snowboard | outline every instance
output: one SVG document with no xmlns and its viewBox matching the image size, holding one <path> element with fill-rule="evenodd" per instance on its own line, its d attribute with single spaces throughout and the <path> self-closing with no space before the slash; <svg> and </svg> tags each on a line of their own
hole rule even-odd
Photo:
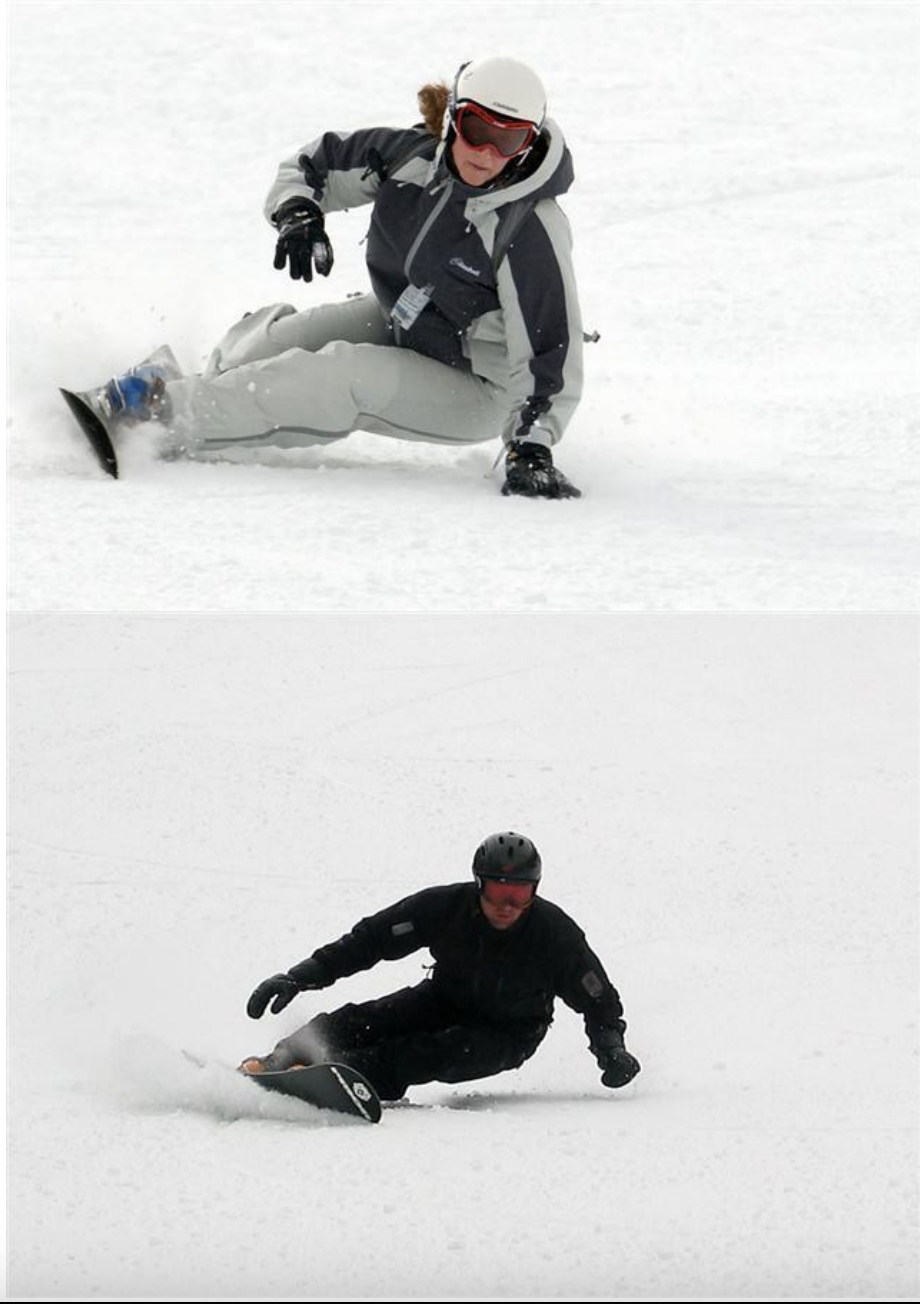
<svg viewBox="0 0 920 1304">
<path fill-rule="evenodd" d="M 113 478 L 118 478 L 119 471 L 115 450 L 107 430 L 101 418 L 93 409 L 86 397 L 77 393 L 61 388 L 60 392 L 90 445 L 102 469 Z"/>
<path fill-rule="evenodd" d="M 341 1063 L 322 1063 L 309 1066 L 243 1075 L 264 1089 L 296 1097 L 316 1107 L 356 1116 L 372 1123 L 380 1122 L 382 1110 L 380 1099 L 371 1083 L 355 1069 Z"/>
</svg>

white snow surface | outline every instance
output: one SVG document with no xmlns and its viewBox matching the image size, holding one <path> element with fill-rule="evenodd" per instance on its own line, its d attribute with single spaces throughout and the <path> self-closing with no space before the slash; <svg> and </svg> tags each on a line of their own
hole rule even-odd
<svg viewBox="0 0 920 1304">
<path fill-rule="evenodd" d="M 625 610 L 905 610 L 918 606 L 917 477 L 918 64 L 920 9 L 915 3 L 586 3 L 323 3 L 163 3 L 44 3 L 10 4 L 10 601 L 16 610 L 315 611 Z M 558 452 L 558 463 L 586 493 L 580 502 L 507 501 L 500 496 L 495 443 L 451 450 L 357 434 L 328 450 L 242 452 L 207 464 L 158 462 L 143 427 L 125 441 L 121 482 L 107 481 L 81 441 L 56 387 L 89 388 L 170 342 L 187 371 L 199 370 L 217 339 L 245 311 L 282 299 L 306 307 L 367 289 L 362 246 L 367 209 L 330 218 L 337 262 L 331 279 L 305 286 L 272 269 L 273 235 L 260 209 L 279 160 L 325 130 L 416 121 L 415 91 L 426 79 L 451 76 L 462 58 L 510 51 L 539 68 L 576 161 L 576 186 L 567 198 L 586 325 L 602 338 L 587 349 L 585 398 Z"/>
<path fill-rule="evenodd" d="M 10 1294 L 12 1298 L 349 1299 L 917 1299 L 917 696 L 915 623 L 905 616 L 450 615 L 144 616 L 128 614 L 16 616 L 10 638 Z M 602 1088 L 579 1017 L 563 1006 L 537 1055 L 519 1070 L 470 1084 L 418 1086 L 374 1128 L 264 1094 L 226 1069 L 321 1010 L 422 980 L 427 951 L 353 977 L 255 1025 L 243 1012 L 251 988 L 372 912 L 429 883 L 463 880 L 480 837 L 508 826 L 531 834 L 544 856 L 544 893 L 580 921 L 622 995 L 641 1075 L 619 1093 Z M 183 1047 L 208 1057 L 203 1071 L 182 1060 Z"/>
</svg>

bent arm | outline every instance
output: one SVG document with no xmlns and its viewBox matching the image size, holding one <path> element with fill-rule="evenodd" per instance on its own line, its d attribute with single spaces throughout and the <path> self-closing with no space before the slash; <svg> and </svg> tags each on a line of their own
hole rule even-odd
<svg viewBox="0 0 920 1304">
<path fill-rule="evenodd" d="M 379 189 L 387 160 L 395 158 L 418 137 L 418 130 L 410 129 L 372 128 L 346 133 L 327 132 L 281 163 L 264 205 L 265 215 L 270 222 L 280 207 L 291 199 L 310 200 L 324 213 L 344 210 L 373 202 Z"/>
<path fill-rule="evenodd" d="M 498 289 L 506 330 L 508 362 L 507 392 L 512 401 L 512 419 L 504 434 L 505 443 L 511 439 L 531 441 L 550 447 L 559 442 L 580 400 L 583 383 L 583 328 L 571 253 L 571 235 L 566 217 L 554 202 L 541 203 L 515 237 L 498 271 Z"/>
<path fill-rule="evenodd" d="M 361 920 L 347 933 L 335 941 L 319 948 L 303 964 L 326 979 L 324 986 L 355 973 L 369 969 L 381 961 L 401 959 L 428 944 L 429 934 L 437 915 L 439 898 L 434 889 L 424 889 L 377 913 Z M 290 971 L 296 979 L 298 966 L 294 966 Z"/>
<path fill-rule="evenodd" d="M 583 936 L 579 934 L 579 941 L 571 948 L 558 985 L 558 994 L 565 1003 L 583 1017 L 586 1031 L 592 1051 L 598 1043 L 598 1038 L 605 1030 L 612 1029 L 622 1034 L 626 1028 L 623 1006 L 619 994 L 610 981 L 600 961 Z"/>
</svg>

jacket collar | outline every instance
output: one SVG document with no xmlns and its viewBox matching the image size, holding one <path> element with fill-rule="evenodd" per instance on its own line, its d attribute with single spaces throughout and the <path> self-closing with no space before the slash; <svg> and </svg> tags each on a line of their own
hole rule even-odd
<svg viewBox="0 0 920 1304">
<path fill-rule="evenodd" d="M 507 184 L 497 181 L 488 187 L 474 187 L 466 185 L 449 167 L 446 152 L 448 141 L 439 142 L 429 172 L 428 184 L 438 186 L 450 180 L 458 193 L 471 204 L 475 212 L 488 212 L 521 199 L 535 200 L 555 197 L 566 192 L 574 180 L 573 162 L 560 128 L 553 120 L 547 119 L 542 134 L 546 147 L 544 156 L 535 169 Z"/>
</svg>

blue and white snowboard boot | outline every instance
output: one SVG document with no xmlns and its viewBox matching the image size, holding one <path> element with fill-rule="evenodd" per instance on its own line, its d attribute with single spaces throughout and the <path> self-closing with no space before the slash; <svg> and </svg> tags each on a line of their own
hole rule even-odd
<svg viewBox="0 0 920 1304">
<path fill-rule="evenodd" d="M 129 421 L 144 421 L 168 416 L 166 382 L 182 378 L 180 368 L 169 346 L 164 345 L 128 372 L 111 379 L 102 387 L 88 395 L 91 403 L 106 423 Z"/>
<path fill-rule="evenodd" d="M 116 429 L 122 425 L 154 419 L 168 422 L 172 413 L 166 384 L 182 378 L 181 370 L 170 348 L 164 345 L 128 372 L 113 378 L 100 387 L 78 393 L 61 387 L 61 394 L 104 471 L 115 479 L 119 477 L 118 459 L 113 441 Z"/>
</svg>

